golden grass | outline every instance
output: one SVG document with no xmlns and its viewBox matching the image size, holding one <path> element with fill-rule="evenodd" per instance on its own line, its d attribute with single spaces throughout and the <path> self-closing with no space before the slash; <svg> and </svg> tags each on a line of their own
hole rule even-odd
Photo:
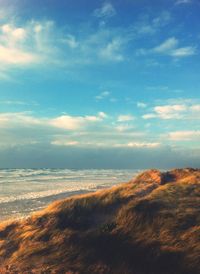
<svg viewBox="0 0 200 274">
<path fill-rule="evenodd" d="M 147 274 L 196 274 L 200 272 L 200 170 L 190 169 L 183 169 L 162 173 L 156 170 L 147 171 L 128 183 L 110 189 L 68 198 L 54 203 L 41 212 L 36 213 L 27 219 L 16 222 L 4 223 L 0 225 L 0 273 L 80 273 Z"/>
</svg>

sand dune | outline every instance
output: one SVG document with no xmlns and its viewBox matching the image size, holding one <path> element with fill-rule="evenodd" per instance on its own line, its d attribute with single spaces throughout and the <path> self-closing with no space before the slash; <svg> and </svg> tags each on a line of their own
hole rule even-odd
<svg viewBox="0 0 200 274">
<path fill-rule="evenodd" d="M 143 274 L 196 274 L 200 272 L 200 169 L 176 169 L 163 173 L 157 170 L 151 170 L 143 173 L 129 182 L 106 190 L 102 190 L 92 194 L 86 194 L 65 199 L 54 203 L 44 210 L 33 215 L 25 220 L 0 224 L 0 273 L 64 273 Z"/>
</svg>

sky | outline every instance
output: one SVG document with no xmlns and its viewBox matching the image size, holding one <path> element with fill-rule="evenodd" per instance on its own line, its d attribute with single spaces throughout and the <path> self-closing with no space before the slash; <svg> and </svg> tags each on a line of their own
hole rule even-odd
<svg viewBox="0 0 200 274">
<path fill-rule="evenodd" d="M 200 36 L 200 2 L 196 0 L 115 0 L 110 1 L 82 0 L 77 1 L 69 0 L 0 0 L 0 168 L 148 168 L 199 167 L 200 159 Z"/>
</svg>

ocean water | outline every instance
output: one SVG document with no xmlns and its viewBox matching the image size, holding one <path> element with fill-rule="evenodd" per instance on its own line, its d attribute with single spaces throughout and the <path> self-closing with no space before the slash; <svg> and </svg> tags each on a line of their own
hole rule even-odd
<svg viewBox="0 0 200 274">
<path fill-rule="evenodd" d="M 80 170 L 58 169 L 0 169 L 0 221 L 12 218 L 20 218 L 28 216 L 33 212 L 43 208 L 53 201 L 61 199 L 76 194 L 91 192 L 101 189 L 110 187 L 117 184 L 128 181 L 142 171 L 140 170 Z"/>
</svg>

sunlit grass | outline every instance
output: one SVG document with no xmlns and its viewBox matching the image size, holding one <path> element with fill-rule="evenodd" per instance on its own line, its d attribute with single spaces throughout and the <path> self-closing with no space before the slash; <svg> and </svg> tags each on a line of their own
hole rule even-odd
<svg viewBox="0 0 200 274">
<path fill-rule="evenodd" d="M 33 269 L 39 273 L 50 270 L 54 273 L 101 273 L 106 273 L 167 274 L 173 273 L 194 274 L 199 272 L 200 240 L 200 170 L 186 169 L 184 170 L 176 170 L 166 173 L 161 173 L 154 170 L 141 174 L 134 180 L 125 184 L 91 194 L 78 195 L 52 204 L 44 210 L 36 213 L 24 221 L 3 223 L 0 227 L 0 263 L 4 272 L 7 267 L 10 272 L 18 271 L 24 273 Z"/>
</svg>

